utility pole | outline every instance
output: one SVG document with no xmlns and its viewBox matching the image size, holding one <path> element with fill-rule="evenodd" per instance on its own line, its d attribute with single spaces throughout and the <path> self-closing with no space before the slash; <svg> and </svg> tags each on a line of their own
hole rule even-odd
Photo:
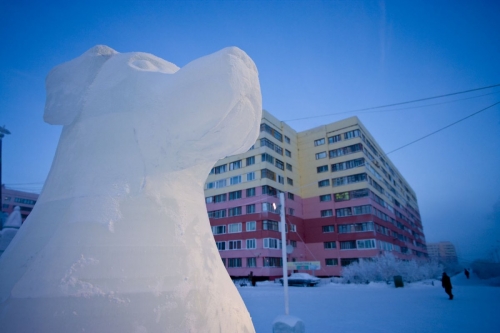
<svg viewBox="0 0 500 333">
<path fill-rule="evenodd" d="M 12 134 L 10 132 L 10 131 L 5 128 L 5 124 L 3 127 L 0 127 L 0 215 L 3 211 L 3 205 L 2 186 L 2 144 L 4 135 Z"/>
</svg>

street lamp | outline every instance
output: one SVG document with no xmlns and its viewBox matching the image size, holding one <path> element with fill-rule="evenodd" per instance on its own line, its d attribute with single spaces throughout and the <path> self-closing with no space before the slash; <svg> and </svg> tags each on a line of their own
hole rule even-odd
<svg viewBox="0 0 500 333">
<path fill-rule="evenodd" d="M 11 134 L 10 131 L 5 128 L 5 124 L 3 127 L 0 127 L 0 214 L 3 210 L 3 206 L 2 187 L 2 140 L 5 134 L 6 135 Z"/>
<path fill-rule="evenodd" d="M 288 279 L 287 258 L 286 244 L 285 217 L 285 200 L 284 193 L 280 193 L 280 204 L 279 209 L 281 221 L 281 229 L 282 251 L 283 282 L 285 303 L 285 315 L 281 315 L 276 318 L 273 323 L 272 327 L 273 333 L 280 332 L 288 332 L 305 333 L 305 326 L 302 320 L 296 317 L 289 315 Z M 273 206 L 274 210 L 276 210 L 276 206 L 274 203 Z"/>
<path fill-rule="evenodd" d="M 286 241 L 286 232 L 285 227 L 286 229 L 285 208 L 285 199 L 284 194 L 282 191 L 279 195 L 280 199 L 280 204 L 279 208 L 281 223 L 281 239 L 282 247 L 281 245 L 282 251 L 282 262 L 283 280 L 285 304 L 285 315 L 288 316 L 289 314 L 289 308 L 288 285 L 288 273 L 287 264 Z M 273 202 L 273 209 L 276 210 L 276 206 Z"/>
</svg>

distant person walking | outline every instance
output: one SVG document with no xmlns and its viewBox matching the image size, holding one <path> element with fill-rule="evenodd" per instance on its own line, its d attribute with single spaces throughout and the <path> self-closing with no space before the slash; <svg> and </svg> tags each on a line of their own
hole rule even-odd
<svg viewBox="0 0 500 333">
<path fill-rule="evenodd" d="M 464 268 L 464 273 L 467 279 L 469 279 L 470 275 L 469 270 L 465 269 Z"/>
<path fill-rule="evenodd" d="M 252 286 L 256 286 L 256 283 L 255 278 L 253 274 L 253 271 L 251 271 L 248 277 L 248 278 L 250 281 Z"/>
<path fill-rule="evenodd" d="M 442 277 L 442 286 L 445 290 L 446 294 L 448 294 L 450 300 L 453 300 L 452 287 L 451 281 L 449 276 L 445 273 L 447 272 L 443 272 Z"/>
</svg>

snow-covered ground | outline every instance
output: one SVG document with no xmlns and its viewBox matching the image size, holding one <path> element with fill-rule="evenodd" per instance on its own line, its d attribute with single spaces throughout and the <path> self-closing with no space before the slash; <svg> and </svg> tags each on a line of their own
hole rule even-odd
<svg viewBox="0 0 500 333">
<path fill-rule="evenodd" d="M 430 281 L 408 284 L 401 288 L 381 283 L 372 283 L 368 285 L 353 285 L 329 283 L 325 279 L 318 287 L 289 287 L 290 315 L 298 317 L 304 321 L 307 333 L 338 332 L 408 332 L 422 333 L 426 332 L 475 333 L 500 332 L 500 287 L 490 286 L 473 276 L 468 281 L 462 273 L 452 278 L 454 300 L 450 301 L 439 281 L 435 280 L 433 286 Z M 284 305 L 283 288 L 280 283 L 263 282 L 254 287 L 237 287 L 251 315 L 257 333 L 270 333 L 273 320 L 279 315 L 284 314 Z"/>
</svg>

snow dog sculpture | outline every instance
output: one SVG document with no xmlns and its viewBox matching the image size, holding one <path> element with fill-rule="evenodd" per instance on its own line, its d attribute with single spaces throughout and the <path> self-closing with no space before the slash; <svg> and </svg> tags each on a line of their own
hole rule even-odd
<svg viewBox="0 0 500 333">
<path fill-rule="evenodd" d="M 17 236 L 0 259 L 0 326 L 2 332 L 255 332 L 249 314 L 222 263 L 214 242 L 204 203 L 203 187 L 208 173 L 218 159 L 246 151 L 256 142 L 261 116 L 261 96 L 257 70 L 252 60 L 241 49 L 230 47 L 193 61 L 182 68 L 148 53 L 118 53 L 107 46 L 96 46 L 77 58 L 53 68 L 46 80 L 47 95 L 44 118 L 50 124 L 64 125 L 52 167 L 37 204 Z"/>
</svg>

